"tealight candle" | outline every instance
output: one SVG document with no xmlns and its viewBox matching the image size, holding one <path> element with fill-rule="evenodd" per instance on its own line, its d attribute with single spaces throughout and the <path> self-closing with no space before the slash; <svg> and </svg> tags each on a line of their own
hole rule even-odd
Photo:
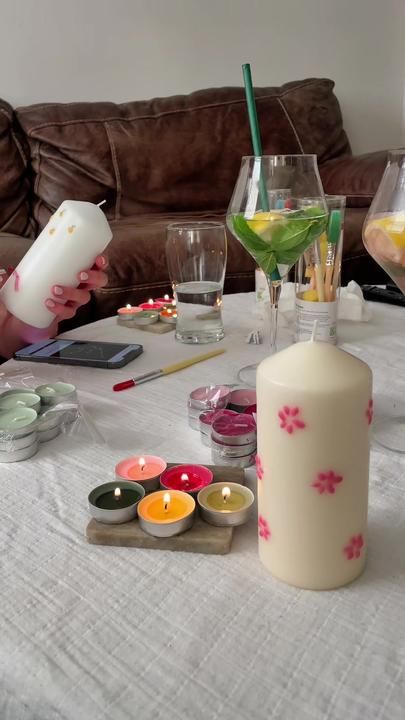
<svg viewBox="0 0 405 720">
<path fill-rule="evenodd" d="M 118 309 L 117 312 L 120 317 L 120 319 L 129 321 L 132 320 L 133 316 L 138 313 L 142 311 L 141 307 L 133 306 L 131 304 L 127 304 L 126 306 Z"/>
<path fill-rule="evenodd" d="M 139 308 L 142 310 L 161 310 L 165 303 L 156 301 L 151 298 L 147 302 L 139 304 Z"/>
<path fill-rule="evenodd" d="M 170 324 L 176 324 L 177 320 L 177 311 L 173 309 L 169 308 L 165 308 L 160 311 L 159 315 L 161 321 Z"/>
<path fill-rule="evenodd" d="M 147 533 L 156 537 L 170 537 L 186 531 L 192 526 L 194 519 L 195 505 L 195 501 L 190 494 L 176 490 L 169 491 L 163 490 L 145 496 L 139 504 L 138 509 L 138 515 L 140 527 Z"/>
<path fill-rule="evenodd" d="M 206 467 L 199 465 L 178 465 L 166 469 L 162 474 L 160 478 L 160 484 L 162 488 L 170 490 L 179 490 L 193 494 L 198 492 L 204 487 L 213 482 L 213 473 Z"/>
<path fill-rule="evenodd" d="M 159 313 L 155 310 L 140 310 L 142 311 L 136 314 L 132 317 L 132 323 L 135 325 L 149 325 L 158 322 L 159 318 Z"/>
<path fill-rule="evenodd" d="M 159 457 L 150 455 L 136 456 L 129 457 L 121 461 L 116 465 L 115 470 L 116 477 L 129 481 L 136 481 L 144 487 L 146 492 L 151 492 L 159 488 L 159 481 L 161 474 L 165 471 L 167 466 L 164 460 Z"/>
<path fill-rule="evenodd" d="M 170 306 L 175 304 L 174 298 L 169 296 L 168 294 L 165 294 L 163 298 L 156 298 L 155 301 L 156 303 L 160 303 L 165 306 Z"/>
<path fill-rule="evenodd" d="M 254 501 L 254 495 L 250 489 L 236 483 L 228 483 L 223 482 L 216 483 L 203 489 L 198 493 L 197 500 L 201 517 L 208 523 L 218 526 L 235 526 L 243 524 L 249 519 L 250 511 Z"/>
<path fill-rule="evenodd" d="M 230 410 L 226 409 L 214 410 L 210 410 L 200 413 L 199 418 L 199 424 L 200 434 L 201 440 L 203 444 L 209 447 L 211 446 L 211 431 L 212 423 L 219 414 L 223 413 L 228 416 L 236 415 L 237 414 L 234 410 Z"/>
<path fill-rule="evenodd" d="M 63 402 L 69 403 L 76 401 L 76 388 L 72 383 L 58 382 L 47 384 L 38 386 L 35 391 L 41 398 L 42 405 L 53 406 Z"/>
<path fill-rule="evenodd" d="M 229 398 L 228 407 L 233 410 L 237 412 L 244 413 L 248 407 L 256 404 L 256 392 L 254 389 L 246 388 L 237 388 L 233 390 L 232 389 Z"/>
<path fill-rule="evenodd" d="M 233 416 L 221 414 L 213 420 L 212 427 L 212 440 L 229 445 L 247 445 L 252 443 L 256 443 L 256 439 L 257 433 L 256 424 L 252 416 L 239 413 Z"/>
<path fill-rule="evenodd" d="M 372 418 L 372 372 L 364 362 L 326 342 L 299 342 L 264 360 L 257 370 L 258 430 L 258 454 L 257 461 L 259 528 L 259 557 L 267 569 L 278 578 L 292 585 L 313 590 L 332 589 L 349 583 L 361 573 L 365 566 L 369 468 L 369 429 Z"/>
<path fill-rule="evenodd" d="M 88 496 L 88 500 L 90 512 L 94 519 L 105 524 L 119 524 L 128 522 L 132 520 L 136 517 L 138 504 L 145 495 L 145 489 L 140 485 L 133 482 L 125 482 L 116 480 L 116 481 L 105 483 L 92 490 Z"/>
<path fill-rule="evenodd" d="M 20 406 L 0 413 L 0 440 L 7 440 L 10 436 L 15 437 L 20 437 L 35 431 L 36 422 L 38 417 L 36 411 L 31 408 Z"/>
<path fill-rule="evenodd" d="M 32 391 L 16 390 L 9 390 L 0 395 L 0 411 L 12 409 L 19 406 L 31 408 L 37 412 L 39 412 L 41 405 L 41 400 L 40 396 Z"/>
</svg>

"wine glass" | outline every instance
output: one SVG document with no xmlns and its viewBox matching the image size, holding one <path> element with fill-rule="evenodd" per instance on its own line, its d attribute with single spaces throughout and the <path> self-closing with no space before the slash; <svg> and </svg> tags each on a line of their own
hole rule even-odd
<svg viewBox="0 0 405 720">
<path fill-rule="evenodd" d="M 272 156 L 243 156 L 239 174 L 227 213 L 227 225 L 232 233 L 253 257 L 266 276 L 269 288 L 270 300 L 270 352 L 276 352 L 278 306 L 283 280 L 302 254 L 325 231 L 327 220 L 327 208 L 315 155 L 276 155 Z M 241 382 L 254 386 L 257 364 L 240 369 L 238 377 Z"/>
<path fill-rule="evenodd" d="M 389 152 L 387 163 L 384 173 L 363 225 L 363 241 L 366 248 L 369 253 L 391 278 L 401 291 L 405 294 L 405 148 Z M 394 451 L 405 452 L 405 417 L 389 417 L 374 424 L 374 438 L 383 446 Z"/>
</svg>

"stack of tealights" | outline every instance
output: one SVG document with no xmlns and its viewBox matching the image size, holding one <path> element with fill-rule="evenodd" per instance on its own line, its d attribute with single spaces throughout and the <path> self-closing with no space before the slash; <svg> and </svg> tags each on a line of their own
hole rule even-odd
<svg viewBox="0 0 405 720">
<path fill-rule="evenodd" d="M 0 395 L 0 463 L 16 462 L 31 458 L 37 451 L 40 443 L 52 440 L 60 433 L 62 422 L 66 419 L 64 414 L 56 407 L 63 403 L 76 403 L 76 389 L 74 385 L 62 382 L 57 382 L 38 386 L 34 391 L 28 388 L 7 390 Z"/>
<path fill-rule="evenodd" d="M 160 457 L 144 455 L 131 457 L 119 462 L 115 469 L 116 479 L 100 486 L 91 491 L 88 498 L 90 511 L 94 519 L 104 524 L 118 524 L 132 521 L 137 517 L 141 528 L 147 533 L 156 537 L 170 537 L 185 532 L 192 527 L 197 511 L 202 519 L 210 524 L 218 526 L 235 526 L 243 524 L 248 520 L 254 499 L 253 493 L 247 488 L 237 483 L 213 482 L 213 474 L 209 468 L 203 466 L 191 464 L 168 467 Z"/>
<path fill-rule="evenodd" d="M 213 385 L 198 388 L 191 392 L 188 401 L 188 413 L 189 423 L 192 428 L 200 431 L 202 443 L 207 446 L 211 447 L 213 463 L 230 465 L 244 468 L 253 465 L 255 461 L 257 436 L 255 415 L 256 411 L 256 394 L 254 390 L 247 388 L 233 388 L 226 385 Z"/>
<path fill-rule="evenodd" d="M 128 327 L 139 327 L 152 325 L 160 321 L 172 325 L 176 325 L 177 317 L 176 304 L 174 299 L 166 294 L 163 298 L 151 299 L 144 303 L 142 303 L 138 306 L 133 306 L 129 304 L 117 310 L 117 320 L 118 324 Z"/>
</svg>

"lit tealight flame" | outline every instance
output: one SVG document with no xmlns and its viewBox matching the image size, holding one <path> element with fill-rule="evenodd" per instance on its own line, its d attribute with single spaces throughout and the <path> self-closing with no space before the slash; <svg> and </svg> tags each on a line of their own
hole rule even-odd
<svg viewBox="0 0 405 720">
<path fill-rule="evenodd" d="M 164 296 L 164 300 L 167 301 L 171 300 L 170 299 L 170 298 L 168 294 L 165 294 Z"/>
<path fill-rule="evenodd" d="M 154 302 L 153 298 L 151 298 L 148 300 L 148 304 L 154 304 Z"/>
<path fill-rule="evenodd" d="M 223 487 L 222 491 L 222 495 L 224 504 L 227 502 L 231 494 L 231 492 L 230 488 L 226 486 L 227 487 Z"/>
<path fill-rule="evenodd" d="M 127 305 L 126 303 L 126 308 L 128 309 L 132 309 L 132 305 L 128 303 Z"/>
<path fill-rule="evenodd" d="M 176 301 L 174 300 L 173 299 L 172 304 L 175 308 L 176 306 Z"/>
<path fill-rule="evenodd" d="M 182 473 L 180 479 L 182 483 L 187 484 L 188 484 L 189 480 L 189 477 L 187 473 Z"/>
<path fill-rule="evenodd" d="M 168 308 L 167 310 L 167 314 L 170 315 L 171 315 L 173 311 L 171 310 L 173 309 Z"/>
<path fill-rule="evenodd" d="M 139 464 L 141 472 L 143 472 L 146 464 L 146 461 L 144 457 L 140 457 L 138 463 L 139 461 Z"/>
<path fill-rule="evenodd" d="M 171 498 L 169 493 L 164 493 L 163 497 L 164 511 L 164 512 L 168 512 L 169 507 Z"/>
<path fill-rule="evenodd" d="M 114 496 L 115 500 L 119 500 L 121 497 L 121 489 L 118 487 L 117 486 L 114 490 Z"/>
</svg>

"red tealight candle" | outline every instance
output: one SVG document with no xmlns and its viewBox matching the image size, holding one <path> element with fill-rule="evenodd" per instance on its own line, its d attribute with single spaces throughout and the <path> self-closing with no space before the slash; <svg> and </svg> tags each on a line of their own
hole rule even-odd
<svg viewBox="0 0 405 720">
<path fill-rule="evenodd" d="M 156 298 L 155 301 L 156 302 L 163 303 L 161 304 L 167 306 L 169 305 L 173 305 L 174 303 L 174 298 L 171 297 L 167 294 L 165 294 L 164 297 L 160 298 Z"/>
<path fill-rule="evenodd" d="M 139 305 L 139 307 L 143 310 L 161 310 L 164 305 L 164 303 L 156 301 L 151 298 L 146 302 Z"/>
<path fill-rule="evenodd" d="M 163 489 L 172 490 L 179 490 L 193 494 L 198 492 L 203 488 L 210 484 L 213 480 L 213 473 L 206 467 L 198 465 L 178 465 L 167 469 L 163 472 L 160 478 L 160 484 Z"/>
</svg>

